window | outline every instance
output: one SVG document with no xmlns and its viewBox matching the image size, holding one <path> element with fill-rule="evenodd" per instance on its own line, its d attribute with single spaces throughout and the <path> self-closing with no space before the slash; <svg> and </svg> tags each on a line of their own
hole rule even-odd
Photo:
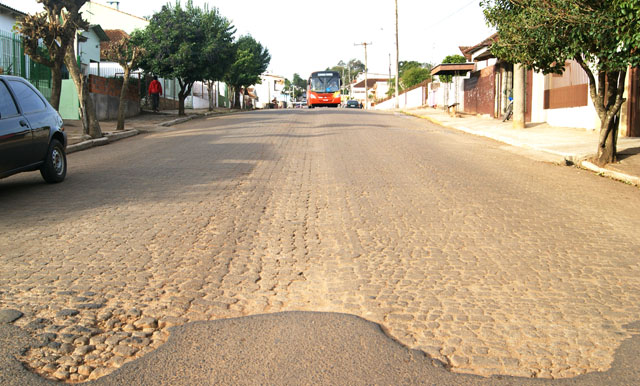
<svg viewBox="0 0 640 386">
<path fill-rule="evenodd" d="M 319 92 L 324 93 L 333 93 L 339 91 L 339 77 L 333 77 L 329 78 L 325 77 L 312 77 L 310 83 L 311 87 L 311 91 Z"/>
<path fill-rule="evenodd" d="M 33 112 L 44 110 L 46 107 L 45 103 L 42 100 L 28 85 L 21 81 L 15 80 L 10 80 L 9 83 L 10 83 L 18 101 L 23 110 L 23 114 L 27 114 Z"/>
<path fill-rule="evenodd" d="M 0 119 L 7 117 L 18 115 L 18 110 L 13 99 L 6 86 L 4 82 L 0 81 Z"/>
</svg>

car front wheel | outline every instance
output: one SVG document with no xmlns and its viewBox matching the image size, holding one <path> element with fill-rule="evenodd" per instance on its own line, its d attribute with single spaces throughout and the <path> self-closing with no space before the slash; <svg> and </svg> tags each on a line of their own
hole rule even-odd
<svg viewBox="0 0 640 386">
<path fill-rule="evenodd" d="M 66 154 L 63 145 L 58 140 L 54 139 L 50 143 L 44 164 L 40 170 L 42 176 L 47 183 L 55 183 L 62 182 L 65 178 L 67 170 Z"/>
</svg>

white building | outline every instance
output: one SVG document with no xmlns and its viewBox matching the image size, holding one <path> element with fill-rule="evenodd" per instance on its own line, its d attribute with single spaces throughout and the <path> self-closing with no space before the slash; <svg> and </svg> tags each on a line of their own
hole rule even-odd
<svg viewBox="0 0 640 386">
<path fill-rule="evenodd" d="M 390 78 L 388 74 L 368 73 L 367 76 L 367 89 L 370 97 L 369 102 L 370 104 L 375 101 L 387 98 L 387 93 L 390 88 Z M 350 99 L 354 99 L 360 102 L 364 105 L 365 101 L 365 77 L 364 73 L 360 73 L 352 84 L 349 85 L 350 91 Z"/>
<path fill-rule="evenodd" d="M 283 93 L 283 90 L 285 86 L 285 78 L 281 76 L 266 73 L 261 76 L 261 83 L 253 86 L 256 97 L 255 106 L 257 108 L 264 108 L 275 99 L 278 102 L 288 102 L 288 95 Z"/>
<path fill-rule="evenodd" d="M 137 29 L 143 29 L 150 23 L 147 19 L 120 11 L 116 8 L 119 2 L 115 1 L 109 2 L 106 3 L 113 3 L 113 6 L 107 5 L 94 1 L 89 1 L 81 8 L 82 16 L 92 25 L 99 24 L 104 30 L 111 29 L 120 29 L 130 34 Z"/>
<path fill-rule="evenodd" d="M 0 3 L 0 31 L 7 32 L 12 32 L 12 29 L 18 18 L 26 16 L 26 14 L 20 11 L 7 6 Z"/>
</svg>

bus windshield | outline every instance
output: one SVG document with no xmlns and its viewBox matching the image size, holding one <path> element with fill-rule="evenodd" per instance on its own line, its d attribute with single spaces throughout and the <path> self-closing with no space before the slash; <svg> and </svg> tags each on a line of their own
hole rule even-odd
<svg viewBox="0 0 640 386">
<path fill-rule="evenodd" d="M 325 93 L 332 93 L 340 91 L 339 78 L 337 77 L 312 77 L 310 84 L 311 91 Z"/>
</svg>

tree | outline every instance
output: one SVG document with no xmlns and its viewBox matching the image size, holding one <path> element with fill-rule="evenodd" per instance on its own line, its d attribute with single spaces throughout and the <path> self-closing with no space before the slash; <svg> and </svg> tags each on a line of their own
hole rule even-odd
<svg viewBox="0 0 640 386">
<path fill-rule="evenodd" d="M 294 87 L 294 97 L 296 100 L 301 97 L 301 96 L 306 95 L 307 85 L 307 81 L 299 76 L 299 74 L 295 73 L 294 73 L 293 77 L 292 84 Z"/>
<path fill-rule="evenodd" d="M 443 60 L 442 63 L 466 63 L 466 59 L 464 56 L 460 55 L 448 55 L 450 56 L 446 56 Z M 439 78 L 441 82 L 446 83 L 450 83 L 452 80 L 452 75 L 439 75 Z"/>
<path fill-rule="evenodd" d="M 84 132 L 93 138 L 98 138 L 102 137 L 102 133 L 95 109 L 95 106 L 90 96 L 87 82 L 88 78 L 81 73 L 78 58 L 75 51 L 74 44 L 69 44 L 67 47 L 64 62 L 75 85 L 79 99 L 80 111 Z M 80 35 L 77 39 L 81 39 Z"/>
<path fill-rule="evenodd" d="M 417 85 L 431 78 L 430 69 L 422 67 L 414 67 L 405 71 L 401 78 L 402 86 L 405 89 L 407 89 Z"/>
<path fill-rule="evenodd" d="M 355 59 L 351 59 L 348 63 L 343 62 L 345 61 L 340 60 L 336 66 L 326 68 L 327 71 L 338 71 L 341 75 L 342 81 L 345 86 L 353 82 L 353 80 L 357 78 L 358 74 L 364 72 L 364 64 L 359 60 Z"/>
<path fill-rule="evenodd" d="M 203 14 L 203 22 L 202 26 L 205 34 L 205 42 L 202 48 L 202 55 L 205 63 L 202 76 L 206 80 L 209 91 L 209 111 L 213 110 L 214 101 L 212 92 L 215 82 L 223 79 L 224 76 L 233 62 L 234 55 L 233 44 L 235 29 L 231 22 L 220 14 L 217 8 L 209 9 L 205 6 Z"/>
<path fill-rule="evenodd" d="M 414 68 L 420 68 L 424 67 L 424 64 L 416 61 L 399 61 L 398 65 L 399 75 L 400 79 L 402 79 L 405 72 Z"/>
<path fill-rule="evenodd" d="M 124 72 L 119 102 L 117 130 L 124 130 L 125 124 L 126 103 L 125 99 L 128 87 L 131 71 L 137 68 L 143 52 L 143 48 L 135 43 L 141 41 L 142 37 L 140 31 L 134 31 L 134 37 L 130 37 L 125 31 L 119 31 L 119 39 L 112 39 L 107 45 L 102 55 L 109 60 L 116 62 L 123 68 Z"/>
<path fill-rule="evenodd" d="M 17 25 L 17 30 L 23 37 L 25 52 L 32 60 L 51 68 L 52 78 L 52 92 L 50 102 L 55 109 L 59 109 L 62 76 L 62 69 L 67 51 L 67 47 L 73 43 L 76 36 L 76 31 L 80 29 L 86 29 L 90 26 L 82 17 L 79 10 L 87 0 L 35 0 L 44 6 L 44 11 L 33 15 L 28 15 Z"/>
<path fill-rule="evenodd" d="M 141 44 L 145 49 L 146 53 L 141 59 L 140 66 L 147 71 L 165 78 L 176 78 L 180 86 L 178 95 L 179 101 L 179 115 L 185 115 L 184 104 L 186 98 L 191 92 L 192 87 L 195 82 L 203 79 L 208 66 L 206 62 L 207 56 L 203 54 L 202 47 L 207 44 L 206 28 L 202 28 L 204 23 L 204 11 L 195 5 L 189 0 L 184 9 L 178 1 L 174 6 L 170 4 L 164 5 L 160 11 L 152 16 L 150 21 L 141 36 Z"/>
<path fill-rule="evenodd" d="M 626 73 L 629 66 L 638 66 L 640 62 L 640 30 L 636 27 L 640 21 L 640 3 L 636 0 L 547 0 L 543 1 L 529 0 L 483 0 L 481 4 L 488 23 L 498 29 L 498 40 L 491 48 L 492 52 L 501 59 L 520 64 L 546 74 L 563 72 L 566 61 L 572 59 L 578 62 L 589 78 L 589 91 L 601 123 L 598 150 L 594 162 L 600 166 L 616 161 L 619 112 L 624 100 L 623 96 Z"/>
<path fill-rule="evenodd" d="M 239 94 L 241 89 L 256 84 L 260 83 L 260 75 L 265 72 L 270 62 L 271 58 L 269 51 L 253 38 L 249 34 L 241 37 L 234 43 L 235 52 L 234 61 L 224 79 L 232 87 L 234 94 L 234 108 L 240 108 L 240 103 Z"/>
</svg>

